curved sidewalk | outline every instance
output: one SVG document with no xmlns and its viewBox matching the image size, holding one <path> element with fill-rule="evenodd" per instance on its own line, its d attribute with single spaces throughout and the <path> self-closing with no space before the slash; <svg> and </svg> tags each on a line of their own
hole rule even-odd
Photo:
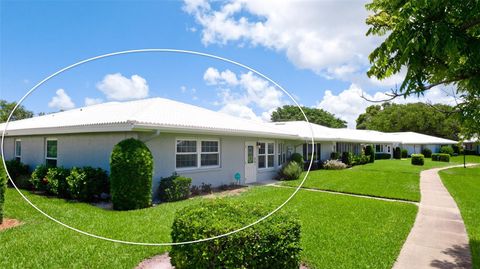
<svg viewBox="0 0 480 269">
<path fill-rule="evenodd" d="M 419 208 L 414 225 L 407 239 L 393 268 L 396 269 L 429 268 L 471 268 L 471 255 L 464 223 L 459 210 L 454 200 L 444 186 L 438 174 L 438 171 L 459 166 L 448 166 L 450 167 L 439 168 L 422 171 L 420 177 L 420 182 L 421 200 L 419 204 Z"/>
</svg>

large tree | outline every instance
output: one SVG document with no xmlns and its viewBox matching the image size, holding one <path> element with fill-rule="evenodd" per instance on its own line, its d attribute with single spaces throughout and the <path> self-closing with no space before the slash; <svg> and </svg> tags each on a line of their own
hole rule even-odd
<svg viewBox="0 0 480 269">
<path fill-rule="evenodd" d="M 16 105 L 18 103 L 14 102 L 8 102 L 5 100 L 0 100 L 0 123 L 6 122 L 11 112 Z M 34 117 L 33 116 L 33 112 L 26 110 L 24 106 L 20 105 L 15 111 L 12 116 L 10 120 L 17 120 Z"/>
<path fill-rule="evenodd" d="M 321 109 L 306 107 L 302 106 L 302 109 L 310 122 L 329 127 L 336 128 L 346 128 L 346 121 L 342 120 L 338 118 L 333 114 Z M 271 115 L 271 121 L 275 122 L 288 121 L 304 121 L 305 117 L 297 106 L 286 105 L 282 107 L 278 107 Z"/>
<path fill-rule="evenodd" d="M 398 132 L 411 131 L 450 139 L 459 140 L 458 134 L 461 128 L 461 124 L 456 113 L 453 113 L 454 108 L 450 106 L 441 104 L 431 105 L 421 103 L 403 104 L 404 105 L 385 103 L 381 105 L 373 105 L 367 108 L 365 113 L 361 114 L 357 119 L 357 129 L 361 129 L 376 130 L 384 132 Z"/>
<path fill-rule="evenodd" d="M 400 72 L 402 68 L 406 68 L 406 76 L 399 88 L 392 90 L 391 97 L 415 95 L 420 95 L 436 86 L 451 85 L 456 90 L 460 100 L 456 109 L 463 123 L 463 133 L 469 136 L 475 133 L 480 133 L 480 29 L 480 1 L 472 0 L 426 1 L 420 0 L 375 0 L 366 6 L 373 14 L 367 18 L 367 23 L 370 27 L 366 35 L 386 36 L 385 40 L 369 55 L 372 65 L 367 75 L 383 79 Z"/>
</svg>

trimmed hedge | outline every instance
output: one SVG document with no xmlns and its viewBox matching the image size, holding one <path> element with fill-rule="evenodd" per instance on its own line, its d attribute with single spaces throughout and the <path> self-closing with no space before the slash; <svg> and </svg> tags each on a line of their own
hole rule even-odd
<svg viewBox="0 0 480 269">
<path fill-rule="evenodd" d="M 370 156 L 365 155 L 362 153 L 363 154 L 353 156 L 353 164 L 351 165 L 363 165 L 369 163 L 370 157 Z"/>
<path fill-rule="evenodd" d="M 53 195 L 63 198 L 70 198 L 70 194 L 68 186 L 66 179 L 70 174 L 70 170 L 62 167 L 52 167 L 47 169 L 48 170 L 45 176 L 46 184 L 47 182 L 46 189 L 46 193 Z"/>
<path fill-rule="evenodd" d="M 2 166 L 1 164 L 0 171 L 0 224 L 4 223 L 3 222 L 3 211 L 5 195 L 5 190 L 7 185 L 6 180 L 7 182 L 7 176 L 4 170 L 3 164 Z"/>
<path fill-rule="evenodd" d="M 449 154 L 439 153 L 434 153 L 434 155 L 433 153 L 431 157 L 433 162 L 434 161 L 449 162 L 450 160 L 450 156 Z"/>
<path fill-rule="evenodd" d="M 402 149 L 401 152 L 401 158 L 408 158 L 408 150 L 406 149 Z"/>
<path fill-rule="evenodd" d="M 402 151 L 400 147 L 396 147 L 395 149 L 394 147 L 393 155 L 394 159 L 400 159 L 402 158 L 401 154 L 402 156 Z"/>
<path fill-rule="evenodd" d="M 389 153 L 375 153 L 375 159 L 379 160 L 382 159 L 391 159 L 391 154 Z"/>
<path fill-rule="evenodd" d="M 422 154 L 412 154 L 411 157 L 411 164 L 414 165 L 418 165 L 423 166 L 424 164 L 424 155 Z"/>
<path fill-rule="evenodd" d="M 302 169 L 303 171 L 304 164 L 304 160 L 303 156 L 299 153 L 293 153 L 290 157 L 290 161 L 293 161 L 298 163 Z"/>
<path fill-rule="evenodd" d="M 342 152 L 342 154 L 341 161 L 348 166 L 350 166 L 352 165 L 354 161 L 354 157 L 353 153 L 349 152 Z"/>
<path fill-rule="evenodd" d="M 451 147 L 453 146 L 442 146 L 440 150 L 440 153 L 446 154 L 450 154 L 448 155 L 453 156 L 454 152 L 453 148 Z"/>
<path fill-rule="evenodd" d="M 108 194 L 109 192 L 109 183 L 108 176 L 106 171 L 100 168 L 84 167 L 81 168 L 73 167 L 69 175 L 66 179 L 70 195 L 72 199 L 76 199 L 82 201 L 90 202 L 100 200 L 103 193 Z"/>
<path fill-rule="evenodd" d="M 264 221 L 250 228 L 225 237 L 200 243 L 176 245 L 172 246 L 170 254 L 172 264 L 178 269 L 201 268 L 293 268 L 298 269 L 300 264 L 300 226 L 299 222 L 287 214 L 281 211 L 276 213 Z M 223 234 L 238 229 L 259 219 L 269 212 L 262 206 L 214 200 L 186 207 L 178 211 L 173 222 L 171 234 L 173 242 L 193 241 Z"/>
<path fill-rule="evenodd" d="M 278 176 L 280 180 L 294 180 L 298 179 L 303 171 L 302 167 L 296 162 L 295 161 L 291 161 L 282 167 L 280 171 Z"/>
<path fill-rule="evenodd" d="M 46 175 L 48 171 L 48 168 L 44 165 L 38 165 L 32 173 L 30 181 L 35 191 L 46 191 L 47 189 L 48 182 L 46 179 Z"/>
<path fill-rule="evenodd" d="M 153 158 L 152 154 L 146 145 L 142 142 L 134 138 L 130 138 L 122 141 L 115 145 L 111 154 L 110 161 L 110 187 L 111 199 L 113 204 L 113 208 L 117 210 L 128 210 L 144 208 L 151 206 L 152 196 Z"/>
<path fill-rule="evenodd" d="M 432 154 L 432 150 L 428 148 L 424 148 L 422 151 L 422 155 L 423 154 L 425 158 L 431 158 Z"/>
<path fill-rule="evenodd" d="M 190 188 L 192 180 L 191 178 L 184 177 L 177 174 L 173 172 L 172 176 L 161 179 L 159 189 L 159 197 L 162 202 L 167 202 L 183 200 L 188 198 L 190 194 Z"/>
<path fill-rule="evenodd" d="M 365 149 L 365 155 L 370 156 L 369 162 L 372 163 L 374 163 L 375 159 L 375 153 L 373 149 L 373 146 L 371 145 L 367 145 Z"/>
</svg>

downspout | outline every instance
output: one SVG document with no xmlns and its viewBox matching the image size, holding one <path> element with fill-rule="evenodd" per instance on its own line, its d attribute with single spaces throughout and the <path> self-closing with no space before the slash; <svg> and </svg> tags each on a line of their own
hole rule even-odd
<svg viewBox="0 0 480 269">
<path fill-rule="evenodd" d="M 160 130 L 156 130 L 155 133 L 150 136 L 143 139 L 140 140 L 145 143 L 152 140 L 157 137 L 161 134 Z"/>
</svg>

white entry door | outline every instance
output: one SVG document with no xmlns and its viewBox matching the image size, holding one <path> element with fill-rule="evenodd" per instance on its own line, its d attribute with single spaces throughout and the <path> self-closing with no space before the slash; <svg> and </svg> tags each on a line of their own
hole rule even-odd
<svg viewBox="0 0 480 269">
<path fill-rule="evenodd" d="M 245 183 L 251 183 L 256 182 L 256 178 L 257 172 L 256 174 L 257 164 L 256 143 L 257 142 L 248 141 L 246 142 L 245 143 Z"/>
</svg>

